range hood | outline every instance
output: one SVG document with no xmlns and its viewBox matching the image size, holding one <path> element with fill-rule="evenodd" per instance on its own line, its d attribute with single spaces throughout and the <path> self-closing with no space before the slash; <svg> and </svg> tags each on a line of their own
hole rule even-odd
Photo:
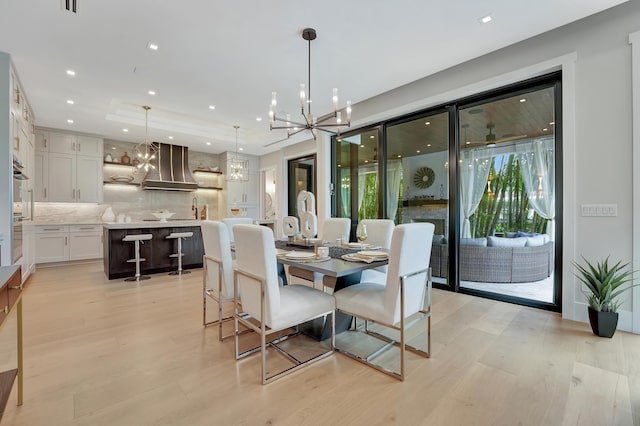
<svg viewBox="0 0 640 426">
<path fill-rule="evenodd" d="M 156 168 L 148 171 L 141 184 L 141 188 L 145 190 L 189 191 L 195 191 L 199 186 L 192 176 L 188 166 L 188 148 L 183 146 L 153 142 L 158 149 L 156 155 L 155 163 Z"/>
</svg>

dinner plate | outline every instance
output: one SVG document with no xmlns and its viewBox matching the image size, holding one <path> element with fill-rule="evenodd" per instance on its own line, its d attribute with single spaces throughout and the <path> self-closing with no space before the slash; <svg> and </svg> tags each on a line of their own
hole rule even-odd
<svg viewBox="0 0 640 426">
<path fill-rule="evenodd" d="M 371 245 L 367 243 L 350 242 L 349 244 L 348 242 L 348 246 L 352 248 L 363 248 Z"/>
<path fill-rule="evenodd" d="M 383 251 L 359 251 L 358 253 L 359 255 L 375 257 L 387 257 L 388 255 L 388 253 Z"/>
<path fill-rule="evenodd" d="M 292 259 L 307 259 L 312 258 L 316 256 L 314 252 L 300 252 L 292 251 L 292 252 L 285 254 L 284 257 Z"/>
</svg>

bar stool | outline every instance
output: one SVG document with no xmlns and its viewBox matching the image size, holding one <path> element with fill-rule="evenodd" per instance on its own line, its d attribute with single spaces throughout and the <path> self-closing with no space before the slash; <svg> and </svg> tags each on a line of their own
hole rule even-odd
<svg viewBox="0 0 640 426">
<path fill-rule="evenodd" d="M 193 236 L 193 232 L 173 232 L 165 238 L 167 239 L 177 239 L 178 245 L 178 249 L 177 253 L 169 255 L 169 257 L 178 257 L 178 267 L 177 271 L 170 272 L 169 275 L 176 275 L 189 274 L 191 271 L 182 271 L 182 258 L 184 255 L 182 252 L 182 239 L 189 238 Z"/>
<path fill-rule="evenodd" d="M 131 277 L 125 279 L 125 281 L 137 281 L 149 279 L 151 278 L 148 276 L 142 276 L 140 273 L 140 262 L 146 261 L 146 259 L 140 257 L 140 243 L 144 244 L 144 240 L 152 240 L 152 234 L 135 234 L 131 235 L 127 235 L 121 240 L 125 242 L 135 241 L 135 258 L 127 260 L 126 262 L 131 263 L 135 262 L 136 265 L 135 276 Z"/>
</svg>

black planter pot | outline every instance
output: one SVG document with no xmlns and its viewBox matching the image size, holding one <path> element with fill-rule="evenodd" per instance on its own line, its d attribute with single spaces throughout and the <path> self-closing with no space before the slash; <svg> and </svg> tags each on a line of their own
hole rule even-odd
<svg viewBox="0 0 640 426">
<path fill-rule="evenodd" d="M 607 312 L 597 311 L 588 306 L 588 311 L 590 323 L 593 333 L 598 336 L 611 338 L 614 334 L 618 323 L 618 312 Z"/>
</svg>

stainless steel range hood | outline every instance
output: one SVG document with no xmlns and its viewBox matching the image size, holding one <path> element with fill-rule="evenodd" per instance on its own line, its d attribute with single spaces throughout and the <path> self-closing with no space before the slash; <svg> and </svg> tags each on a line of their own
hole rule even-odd
<svg viewBox="0 0 640 426">
<path fill-rule="evenodd" d="M 153 142 L 158 148 L 155 161 L 156 168 L 149 170 L 141 184 L 141 188 L 145 190 L 189 191 L 195 191 L 199 186 L 192 176 L 188 164 L 188 148 L 183 146 Z"/>
</svg>

